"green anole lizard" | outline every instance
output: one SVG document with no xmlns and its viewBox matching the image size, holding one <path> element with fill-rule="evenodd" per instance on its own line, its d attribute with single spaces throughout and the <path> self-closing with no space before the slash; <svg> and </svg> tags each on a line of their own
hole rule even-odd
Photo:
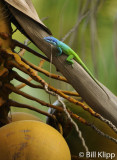
<svg viewBox="0 0 117 160">
<path fill-rule="evenodd" d="M 73 59 L 75 59 L 84 69 L 90 76 L 97 84 L 99 86 L 100 86 L 101 89 L 105 92 L 108 97 L 109 98 L 108 94 L 106 92 L 98 82 L 95 78 L 90 71 L 82 61 L 78 55 L 76 54 L 78 53 L 76 53 L 67 45 L 61 41 L 60 41 L 57 39 L 53 37 L 49 36 L 50 37 L 44 37 L 44 39 L 45 41 L 50 43 L 51 44 L 52 44 L 57 47 L 57 48 L 59 51 L 58 55 L 61 55 L 63 51 L 66 55 L 68 55 L 67 59 L 66 60 L 68 63 L 73 64 L 72 58 Z"/>
</svg>

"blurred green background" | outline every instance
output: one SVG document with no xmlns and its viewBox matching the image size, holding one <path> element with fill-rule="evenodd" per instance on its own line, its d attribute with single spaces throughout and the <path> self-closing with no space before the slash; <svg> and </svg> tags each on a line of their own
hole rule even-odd
<svg viewBox="0 0 117 160">
<path fill-rule="evenodd" d="M 52 31 L 54 37 L 61 39 L 75 26 L 83 15 L 86 15 L 79 24 L 76 28 L 74 32 L 70 34 L 70 35 L 64 42 L 66 43 L 77 52 L 86 65 L 91 71 L 99 81 L 109 88 L 117 96 L 117 37 L 117 6 L 117 1 L 115 0 L 109 1 L 111 0 L 91 0 L 93 1 L 85 0 L 48 0 L 50 1 L 44 0 L 32 0 L 33 3 L 37 11 L 40 19 L 46 18 L 43 23 Z M 42 90 L 38 89 L 33 89 L 26 86 L 22 90 L 38 98 L 50 103 L 50 99 L 49 95 Z M 25 103 L 42 109 L 47 110 L 47 107 L 44 107 L 34 102 L 15 94 L 11 94 L 11 98 L 19 102 Z M 39 74 L 42 78 L 57 88 L 72 90 L 74 90 L 69 86 L 56 80 L 56 81 L 49 78 L 40 73 Z M 39 64 L 40 59 L 36 57 L 32 54 L 26 51 L 24 58 L 37 65 Z M 18 31 L 13 35 L 13 38 L 23 43 L 26 38 Z M 42 116 L 40 117 L 45 121 L 45 117 L 34 112 L 28 110 L 12 108 L 13 111 L 23 111 L 30 112 L 38 116 Z M 45 63 L 43 68 L 50 71 L 50 63 Z M 41 53 L 32 43 L 28 46 Z M 56 72 L 55 66 L 52 66 L 52 72 L 54 73 L 61 74 Z M 18 73 L 26 78 L 28 76 L 17 70 Z M 12 80 L 14 85 L 21 84 L 14 80 Z M 55 97 L 51 97 L 51 103 L 55 102 Z M 19 51 L 18 47 L 15 51 Z M 13 26 L 14 30 L 16 28 Z M 35 83 L 34 81 L 31 82 Z"/>
</svg>

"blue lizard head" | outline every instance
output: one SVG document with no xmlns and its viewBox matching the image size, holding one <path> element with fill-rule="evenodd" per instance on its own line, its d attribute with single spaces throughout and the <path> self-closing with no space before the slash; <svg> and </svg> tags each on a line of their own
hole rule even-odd
<svg viewBox="0 0 117 160">
<path fill-rule="evenodd" d="M 54 44 L 52 45 L 57 46 L 57 44 L 58 40 L 56 38 L 48 36 L 49 37 L 44 37 L 44 39 L 45 41 L 51 43 L 49 44 Z"/>
</svg>

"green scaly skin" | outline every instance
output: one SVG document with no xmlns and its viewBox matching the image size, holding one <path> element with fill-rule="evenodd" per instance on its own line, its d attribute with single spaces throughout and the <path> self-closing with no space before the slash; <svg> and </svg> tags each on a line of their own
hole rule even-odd
<svg viewBox="0 0 117 160">
<path fill-rule="evenodd" d="M 90 71 L 82 61 L 78 55 L 76 54 L 78 53 L 76 53 L 67 45 L 61 41 L 60 41 L 57 39 L 53 37 L 45 37 L 44 40 L 50 43 L 51 44 L 52 44 L 57 47 L 57 48 L 59 51 L 58 55 L 62 55 L 60 54 L 65 53 L 67 56 L 68 54 L 68 56 L 66 60 L 69 64 L 73 64 L 73 61 L 71 60 L 75 59 L 77 63 L 78 62 L 90 76 L 97 84 L 99 86 L 100 86 L 101 89 L 105 92 L 108 97 L 109 97 L 107 93 L 106 92 L 98 82 L 95 78 Z"/>
</svg>

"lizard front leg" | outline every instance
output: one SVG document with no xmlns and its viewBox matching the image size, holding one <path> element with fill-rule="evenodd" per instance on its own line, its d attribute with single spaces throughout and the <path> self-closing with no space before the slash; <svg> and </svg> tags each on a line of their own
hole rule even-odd
<svg viewBox="0 0 117 160">
<path fill-rule="evenodd" d="M 62 55 L 62 49 L 59 47 L 57 47 L 57 48 L 59 52 L 57 54 L 58 56 Z"/>
</svg>

